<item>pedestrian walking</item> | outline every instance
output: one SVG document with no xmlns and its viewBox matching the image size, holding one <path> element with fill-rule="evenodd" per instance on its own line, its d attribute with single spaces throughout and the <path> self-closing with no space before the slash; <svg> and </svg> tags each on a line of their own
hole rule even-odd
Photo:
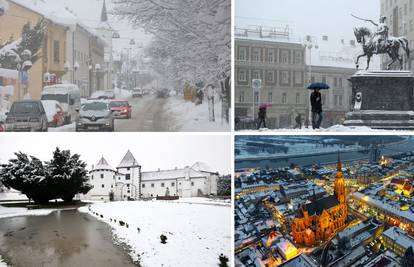
<svg viewBox="0 0 414 267">
<path fill-rule="evenodd" d="M 266 128 L 266 112 L 267 106 L 264 105 L 259 107 L 258 118 L 258 122 L 257 129 L 260 129 L 263 123 L 263 127 Z"/>
<path fill-rule="evenodd" d="M 296 124 L 294 128 L 296 129 L 297 128 L 301 129 L 302 127 L 302 120 L 301 115 L 299 112 L 295 118 L 295 120 Z"/>
<path fill-rule="evenodd" d="M 314 90 L 312 93 L 310 98 L 312 110 L 312 128 L 315 129 L 319 129 L 322 122 L 323 117 L 322 116 L 322 105 L 321 94 L 319 89 L 314 89 Z"/>
</svg>

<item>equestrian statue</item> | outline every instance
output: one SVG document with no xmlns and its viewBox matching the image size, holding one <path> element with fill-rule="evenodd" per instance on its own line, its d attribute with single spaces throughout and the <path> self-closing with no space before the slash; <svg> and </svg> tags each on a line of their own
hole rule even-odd
<svg viewBox="0 0 414 267">
<path fill-rule="evenodd" d="M 406 52 L 406 57 L 408 60 L 410 56 L 409 43 L 406 37 L 397 37 L 389 36 L 389 28 L 386 22 L 386 16 L 381 16 L 378 23 L 373 22 L 375 21 L 360 18 L 351 14 L 354 17 L 360 20 L 372 23 L 377 28 L 373 34 L 367 27 L 362 27 L 354 28 L 354 32 L 357 42 L 362 45 L 363 50 L 363 54 L 358 56 L 356 62 L 356 68 L 359 69 L 359 58 L 366 56 L 367 58 L 367 65 L 366 70 L 368 70 L 371 58 L 373 55 L 386 54 L 391 58 L 391 62 L 387 66 L 387 70 L 389 70 L 392 64 L 398 60 L 400 64 L 400 70 L 404 69 L 403 68 L 403 53 Z M 403 51 L 401 54 L 400 52 L 401 47 Z"/>
</svg>

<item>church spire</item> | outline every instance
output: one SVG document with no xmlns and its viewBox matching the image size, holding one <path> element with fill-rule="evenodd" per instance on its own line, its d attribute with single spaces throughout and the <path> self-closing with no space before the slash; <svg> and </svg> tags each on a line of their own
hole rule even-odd
<svg viewBox="0 0 414 267">
<path fill-rule="evenodd" d="M 337 173 L 340 172 L 342 172 L 342 164 L 340 158 L 340 154 L 338 151 L 338 156 L 337 169 Z"/>
<path fill-rule="evenodd" d="M 346 202 L 346 198 L 345 185 L 342 170 L 342 165 L 339 152 L 338 153 L 338 157 L 337 170 L 334 185 L 334 191 L 336 196 L 337 196 L 339 203 L 344 203 Z"/>
<path fill-rule="evenodd" d="M 101 14 L 101 22 L 106 22 L 108 21 L 108 17 L 106 5 L 106 1 L 104 0 L 103 2 L 103 6 Z"/>
</svg>

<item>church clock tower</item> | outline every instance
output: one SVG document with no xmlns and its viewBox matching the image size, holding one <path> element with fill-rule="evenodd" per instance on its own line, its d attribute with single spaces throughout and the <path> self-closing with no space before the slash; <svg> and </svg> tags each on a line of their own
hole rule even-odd
<svg viewBox="0 0 414 267">
<path fill-rule="evenodd" d="M 346 198 L 345 185 L 342 170 L 342 164 L 338 153 L 338 157 L 337 170 L 334 185 L 334 191 L 339 203 L 342 204 L 346 204 Z"/>
</svg>

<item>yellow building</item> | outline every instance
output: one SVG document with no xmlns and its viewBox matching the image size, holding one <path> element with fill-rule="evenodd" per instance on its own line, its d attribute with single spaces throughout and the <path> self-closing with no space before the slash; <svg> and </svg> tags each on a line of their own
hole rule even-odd
<svg viewBox="0 0 414 267">
<path fill-rule="evenodd" d="M 39 51 L 37 60 L 29 71 L 29 78 L 26 86 L 20 80 L 15 88 L 12 99 L 14 101 L 29 97 L 32 99 L 40 99 L 43 86 L 45 73 L 56 74 L 59 79 L 64 73 L 64 69 L 66 45 L 66 33 L 68 27 L 57 23 L 47 18 L 40 12 L 31 7 L 31 1 L 13 0 L 8 0 L 9 4 L 9 9 L 4 15 L 0 17 L 0 43 L 4 43 L 11 39 L 16 40 L 21 37 L 23 26 L 29 22 L 33 28 L 41 19 L 44 19 L 45 25 L 45 35 L 42 46 Z"/>
</svg>

